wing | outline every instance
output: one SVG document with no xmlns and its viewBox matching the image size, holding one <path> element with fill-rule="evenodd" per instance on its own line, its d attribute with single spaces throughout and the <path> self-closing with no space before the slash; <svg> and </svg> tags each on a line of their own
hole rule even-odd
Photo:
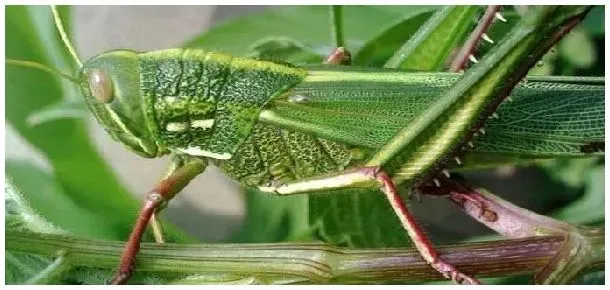
<svg viewBox="0 0 610 290">
<path fill-rule="evenodd" d="M 269 103 L 259 116 L 260 122 L 306 133 L 350 145 L 372 150 L 380 148 L 397 132 L 422 116 L 424 109 L 433 104 L 461 75 L 450 73 L 427 73 L 347 67 L 309 68 L 309 74 L 301 84 Z M 604 135 L 604 91 L 603 80 L 598 79 L 537 77 L 532 80 L 515 88 L 512 95 L 513 102 L 503 104 L 497 112 L 498 119 L 490 120 L 485 127 L 488 134 L 477 139 L 471 154 L 477 155 L 478 163 L 485 159 L 517 158 L 534 159 L 562 156 L 589 156 L 594 150 L 603 149 Z"/>
</svg>

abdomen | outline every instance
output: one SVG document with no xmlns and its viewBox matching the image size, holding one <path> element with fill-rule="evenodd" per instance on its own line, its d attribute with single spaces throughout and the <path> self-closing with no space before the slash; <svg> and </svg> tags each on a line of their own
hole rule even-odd
<svg viewBox="0 0 610 290">
<path fill-rule="evenodd" d="M 353 159 L 351 150 L 345 145 L 296 131 L 291 131 L 268 125 L 256 124 L 250 136 L 242 145 L 233 157 L 229 160 L 216 162 L 218 166 L 226 173 L 234 179 L 238 180 L 249 186 L 263 186 L 275 181 L 281 181 L 296 180 L 320 174 L 341 170 L 349 166 Z"/>
</svg>

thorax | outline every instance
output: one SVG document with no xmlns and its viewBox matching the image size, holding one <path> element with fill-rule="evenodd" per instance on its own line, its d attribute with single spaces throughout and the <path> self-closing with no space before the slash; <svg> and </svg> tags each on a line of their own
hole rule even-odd
<svg viewBox="0 0 610 290">
<path fill-rule="evenodd" d="M 172 49 L 140 54 L 140 68 L 141 92 L 144 99 L 144 111 L 150 121 L 149 125 L 156 136 L 160 146 L 170 152 L 227 160 L 231 158 L 250 135 L 262 107 L 272 99 L 302 80 L 307 72 L 299 68 L 263 61 L 232 57 L 228 55 L 191 49 Z"/>
</svg>

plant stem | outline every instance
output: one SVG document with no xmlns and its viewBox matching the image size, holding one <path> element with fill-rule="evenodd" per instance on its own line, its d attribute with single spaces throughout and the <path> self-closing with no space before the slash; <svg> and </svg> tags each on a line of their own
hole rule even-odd
<svg viewBox="0 0 610 290">
<path fill-rule="evenodd" d="M 484 225 L 502 235 L 509 238 L 523 238 L 532 236 L 551 235 L 565 235 L 571 232 L 574 227 L 568 223 L 562 222 L 546 216 L 541 215 L 515 205 L 494 195 L 482 188 L 473 186 L 466 181 L 456 177 L 452 178 L 442 178 L 444 189 L 448 191 L 447 198 L 463 209 L 465 213 Z M 471 199 L 463 199 L 459 194 L 468 195 Z M 425 192 L 429 194 L 434 194 L 430 188 L 426 188 Z M 492 213 L 493 219 L 488 213 Z"/>
<path fill-rule="evenodd" d="M 537 236 L 562 236 L 566 237 L 565 241 L 552 259 L 535 275 L 535 282 L 542 284 L 564 284 L 569 282 L 580 275 L 583 271 L 587 271 L 592 261 L 598 261 L 605 251 L 604 247 L 599 247 L 596 235 L 604 231 L 602 229 L 577 227 L 564 222 L 547 217 L 517 206 L 494 195 L 481 188 L 474 187 L 464 180 L 457 178 L 441 177 L 443 188 L 429 187 L 422 188 L 422 192 L 429 194 L 442 194 L 459 206 L 469 215 L 481 223 L 506 237 L 515 238 L 521 238 Z M 605 259 L 601 257 L 602 264 Z"/>
<path fill-rule="evenodd" d="M 331 26 L 331 36 L 334 42 L 334 45 L 336 48 L 341 47 L 345 47 L 344 35 L 343 20 L 343 5 L 332 5 L 330 10 Z"/>
<path fill-rule="evenodd" d="M 462 37 L 461 35 L 471 28 L 470 20 L 480 9 L 475 6 L 447 6 L 437 10 L 417 31 L 415 34 L 411 35 L 405 43 L 388 59 L 384 65 L 385 68 L 399 68 L 428 71 L 435 71 L 444 70 L 444 64 L 446 59 L 449 55 L 451 49 L 459 44 L 458 42 Z"/>
<path fill-rule="evenodd" d="M 415 249 L 344 249 L 322 244 L 227 244 L 205 245 L 155 244 L 142 244 L 141 253 L 138 257 L 136 271 L 169 272 L 200 275 L 204 274 L 225 273 L 263 279 L 268 283 L 287 281 L 289 276 L 306 283 L 328 283 L 345 284 L 349 283 L 418 282 L 429 280 L 444 280 L 444 278 L 424 262 Z M 565 239 L 559 236 L 550 236 L 455 245 L 438 247 L 442 257 L 466 272 L 479 277 L 492 277 L 535 273 L 550 261 Z M 116 269 L 124 244 L 119 242 L 94 240 L 69 236 L 53 235 L 6 230 L 6 250 L 51 256 L 61 250 L 65 251 L 66 263 L 73 267 L 89 267 L 101 269 Z M 600 230 L 591 234 L 591 246 L 604 248 L 604 232 Z M 604 259 L 602 254 L 589 261 L 588 269 L 603 269 Z"/>
</svg>

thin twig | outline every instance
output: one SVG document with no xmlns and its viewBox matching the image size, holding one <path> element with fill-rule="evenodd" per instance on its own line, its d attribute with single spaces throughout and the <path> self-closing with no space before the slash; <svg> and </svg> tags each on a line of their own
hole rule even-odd
<svg viewBox="0 0 610 290">
<path fill-rule="evenodd" d="M 573 227 L 568 224 L 530 211 L 524 208 L 519 207 L 488 192 L 481 188 L 476 188 L 455 175 L 451 177 L 439 176 L 441 183 L 440 188 L 430 186 L 421 189 L 423 193 L 431 195 L 446 195 L 447 198 L 463 209 L 465 213 L 484 225 L 502 235 L 509 238 L 522 238 L 540 235 L 564 235 L 570 232 Z"/>
</svg>

